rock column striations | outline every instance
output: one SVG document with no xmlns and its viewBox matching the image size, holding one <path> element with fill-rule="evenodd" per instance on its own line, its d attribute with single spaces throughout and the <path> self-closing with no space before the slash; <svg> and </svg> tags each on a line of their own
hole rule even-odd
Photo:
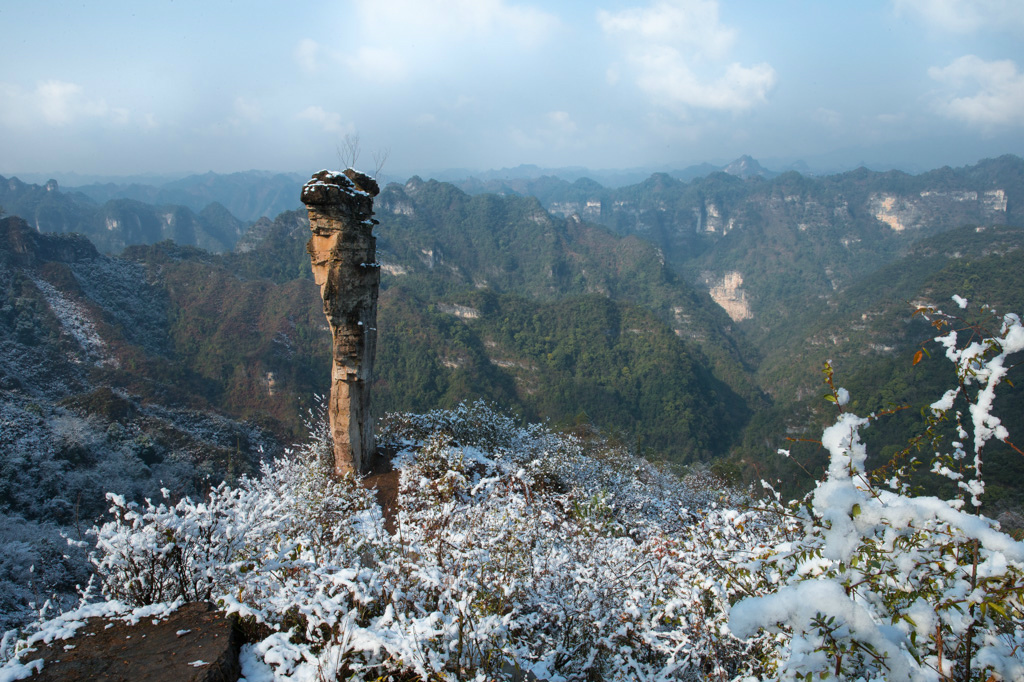
<svg viewBox="0 0 1024 682">
<path fill-rule="evenodd" d="M 334 450 L 334 471 L 336 475 L 359 474 L 369 467 L 375 448 L 370 398 L 376 342 L 377 302 L 380 274 L 372 228 L 378 223 L 373 218 L 373 198 L 380 191 L 375 179 L 348 168 L 343 174 L 320 170 L 302 188 L 301 200 L 307 207 L 312 235 L 307 245 L 314 277 L 321 290 L 325 313 L 332 333 L 333 345 L 329 417 Z"/>
</svg>

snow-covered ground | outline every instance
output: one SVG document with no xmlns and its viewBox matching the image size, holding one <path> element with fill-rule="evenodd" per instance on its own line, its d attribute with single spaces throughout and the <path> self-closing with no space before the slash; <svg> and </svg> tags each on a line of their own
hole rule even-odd
<svg viewBox="0 0 1024 682">
<path fill-rule="evenodd" d="M 109 352 L 106 343 L 98 332 L 94 323 L 85 307 L 67 297 L 46 281 L 36 277 L 33 282 L 42 294 L 64 331 L 74 339 L 90 361 L 99 366 L 118 366 L 117 360 Z"/>
<path fill-rule="evenodd" d="M 827 475 L 806 498 L 790 502 L 729 491 L 702 474 L 680 480 L 598 438 L 559 434 L 539 426 L 522 428 L 483 403 L 420 415 L 392 415 L 382 421 L 380 439 L 398 449 L 399 494 L 391 533 L 373 495 L 356 480 L 329 477 L 327 429 L 319 427 L 308 444 L 265 466 L 259 477 L 216 487 L 203 499 L 165 497 L 139 505 L 110 494 L 110 521 L 93 529 L 96 583 L 84 603 L 122 611 L 210 598 L 241 617 L 253 640 L 242 652 L 247 681 L 373 679 L 414 675 L 423 679 L 654 680 L 728 679 L 1023 680 L 1024 669 L 1024 546 L 980 513 L 982 453 L 986 440 L 1006 437 L 990 411 L 996 387 L 1006 376 L 1010 356 L 1024 350 L 1024 326 L 1009 314 L 986 342 L 965 333 L 941 337 L 956 368 L 959 388 L 935 400 L 929 422 L 935 430 L 944 419 L 957 425 L 959 439 L 937 451 L 935 473 L 955 479 L 958 492 L 950 499 L 913 496 L 906 486 L 905 470 L 888 471 L 884 480 L 865 471 L 866 450 L 858 434 L 873 421 L 848 412 L 848 393 L 828 382 L 839 415 L 820 440 L 832 458 Z M 37 623 L 18 638 L 6 636 L 0 679 L 17 679 L 35 665 L 25 647 L 30 638 L 63 636 L 75 615 Z M 944 325 L 959 323 L 934 311 L 925 312 Z"/>
</svg>

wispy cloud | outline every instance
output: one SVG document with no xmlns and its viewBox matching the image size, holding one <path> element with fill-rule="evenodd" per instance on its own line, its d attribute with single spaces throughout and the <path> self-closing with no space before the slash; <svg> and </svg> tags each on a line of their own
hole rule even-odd
<svg viewBox="0 0 1024 682">
<path fill-rule="evenodd" d="M 538 157 L 542 157 L 565 150 L 582 150 L 594 147 L 601 147 L 607 144 L 606 131 L 600 126 L 580 126 L 569 111 L 555 110 L 544 113 L 529 121 L 529 125 L 512 125 L 503 132 L 507 140 L 518 148 Z"/>
<path fill-rule="evenodd" d="M 893 0 L 894 7 L 898 14 L 916 16 L 935 28 L 952 33 L 971 33 L 983 28 L 1018 31 L 1024 27 L 1024 3 L 1019 0 Z"/>
<path fill-rule="evenodd" d="M 551 111 L 546 115 L 546 119 L 553 129 L 555 129 L 564 134 L 570 134 L 575 133 L 577 129 L 577 125 L 572 119 L 569 113 L 565 111 Z"/>
<path fill-rule="evenodd" d="M 625 59 L 638 87 L 660 104 L 682 110 L 701 109 L 724 111 L 743 111 L 765 101 L 777 82 L 776 71 L 767 63 L 746 66 L 726 59 L 736 39 L 735 30 L 719 22 L 717 1 L 709 0 L 663 0 L 642 8 L 632 8 L 618 12 L 598 11 L 598 21 L 605 33 L 625 45 Z M 616 83 L 622 75 L 618 66 L 614 64 L 609 73 L 609 82 Z"/>
<path fill-rule="evenodd" d="M 719 23 L 717 2 L 710 0 L 697 0 L 671 1 L 665 0 L 643 8 L 631 8 L 615 13 L 602 10 L 598 11 L 598 21 L 605 32 L 632 36 L 644 41 L 662 45 L 673 44 L 679 49 L 688 47 L 704 55 L 716 57 L 724 56 L 735 42 L 735 30 Z"/>
<path fill-rule="evenodd" d="M 6 124 L 21 127 L 34 127 L 40 124 L 52 127 L 65 127 L 85 119 L 97 119 L 108 120 L 116 124 L 126 124 L 131 116 L 125 108 L 110 108 L 103 98 L 87 96 L 83 87 L 75 83 L 57 80 L 47 80 L 38 83 L 33 90 L 26 90 L 20 86 L 9 84 L 0 84 L 0 118 Z"/>
<path fill-rule="evenodd" d="M 1010 60 L 986 61 L 974 55 L 961 56 L 945 67 L 933 67 L 928 71 L 929 77 L 946 87 L 937 104 L 938 111 L 947 116 L 977 126 L 988 128 L 999 126 L 1024 127 L 1024 74 L 1019 73 L 1015 62 Z"/>
<path fill-rule="evenodd" d="M 355 134 L 354 127 L 350 124 L 343 124 L 341 115 L 335 112 L 329 112 L 319 106 L 310 106 L 297 114 L 296 118 L 300 120 L 309 121 L 317 125 L 325 132 L 335 134 Z"/>
<path fill-rule="evenodd" d="M 324 52 L 324 48 L 314 40 L 307 38 L 300 40 L 294 49 L 293 55 L 296 62 L 302 70 L 308 73 L 315 73 L 322 65 L 322 59 Z"/>
<path fill-rule="evenodd" d="M 396 82 L 404 80 L 409 70 L 409 66 L 405 59 L 393 48 L 382 48 L 365 46 L 356 50 L 352 56 L 344 60 L 347 66 L 356 74 L 365 79 L 370 80 L 388 82 Z"/>
<path fill-rule="evenodd" d="M 353 76 L 363 80 L 387 83 L 403 82 L 415 74 L 427 71 L 435 78 L 439 68 L 457 72 L 499 54 L 534 49 L 548 41 L 560 23 L 557 17 L 540 9 L 503 0 L 444 0 L 428 3 L 417 0 L 354 0 L 355 40 L 332 48 L 307 40 L 300 42 L 295 53 L 297 61 L 309 72 L 326 63 L 342 66 Z"/>
<path fill-rule="evenodd" d="M 428 3 L 421 0 L 356 0 L 355 4 L 371 37 L 382 39 L 396 36 L 400 39 L 404 36 L 420 44 L 431 42 L 451 45 L 451 40 L 485 40 L 496 37 L 503 39 L 509 38 L 523 46 L 535 46 L 547 40 L 559 23 L 555 15 L 528 5 L 512 3 L 504 0 L 440 0 Z"/>
<path fill-rule="evenodd" d="M 833 130 L 838 130 L 842 127 L 843 121 L 843 117 L 841 113 L 833 109 L 822 107 L 818 107 L 812 114 L 812 119 L 824 127 Z"/>
<path fill-rule="evenodd" d="M 245 123 L 258 123 L 263 117 L 263 111 L 262 107 L 258 101 L 240 96 L 236 96 L 233 105 L 233 115 L 232 120 L 238 124 Z"/>
<path fill-rule="evenodd" d="M 59 126 L 68 125 L 76 119 L 84 115 L 90 116 L 101 115 L 106 112 L 106 104 L 101 100 L 88 102 L 84 99 L 82 87 L 76 84 L 61 81 L 51 80 L 39 84 L 34 94 L 40 113 L 45 121 L 50 125 Z"/>
</svg>

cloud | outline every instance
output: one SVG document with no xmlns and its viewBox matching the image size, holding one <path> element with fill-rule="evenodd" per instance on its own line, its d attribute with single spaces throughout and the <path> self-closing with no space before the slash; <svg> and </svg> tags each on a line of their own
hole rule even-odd
<svg viewBox="0 0 1024 682">
<path fill-rule="evenodd" d="M 572 150 L 577 152 L 607 146 L 605 131 L 600 126 L 588 127 L 580 127 L 569 112 L 560 110 L 545 112 L 526 126 L 514 125 L 507 128 L 505 134 L 506 140 L 521 150 L 527 150 L 532 155 L 544 155 L 563 150 Z"/>
<path fill-rule="evenodd" d="M 131 119 L 131 111 L 122 107 L 114 107 L 110 109 L 110 120 L 117 125 L 124 125 L 129 123 Z"/>
<path fill-rule="evenodd" d="M 1004 60 L 988 62 L 974 55 L 966 55 L 955 60 L 946 67 L 931 67 L 927 75 L 947 88 L 937 104 L 938 111 L 946 116 L 985 128 L 1000 126 L 1024 126 L 1024 117 L 1020 116 L 1024 108 L 1024 74 L 1018 73 L 1017 65 L 1012 60 Z"/>
<path fill-rule="evenodd" d="M 421 0 L 356 0 L 356 5 L 369 33 L 377 39 L 406 37 L 420 43 L 427 41 L 449 46 L 452 40 L 486 40 L 492 37 L 509 38 L 524 46 L 533 47 L 547 40 L 559 23 L 554 15 L 530 6 L 509 3 L 504 0 L 440 0 L 428 3 Z"/>
<path fill-rule="evenodd" d="M 646 42 L 665 44 L 675 43 L 678 47 L 687 46 L 705 55 L 720 57 L 727 53 L 735 41 L 735 31 L 720 24 L 718 18 L 718 4 L 713 0 L 664 0 L 646 8 L 633 8 L 614 13 L 602 10 L 598 12 L 598 22 L 606 33 L 631 36 Z"/>
<path fill-rule="evenodd" d="M 918 16 L 927 23 L 941 30 L 956 33 L 971 33 L 983 28 L 990 28 L 1006 30 L 1016 30 L 1024 27 L 1024 4 L 1019 0 L 892 0 L 897 14 L 910 14 Z"/>
<path fill-rule="evenodd" d="M 252 100 L 239 96 L 234 99 L 233 107 L 234 115 L 233 120 L 240 124 L 241 122 L 255 123 L 259 122 L 263 117 L 263 113 L 262 108 L 258 101 Z"/>
<path fill-rule="evenodd" d="M 58 126 L 65 126 L 78 117 L 78 105 L 81 101 L 82 87 L 76 84 L 59 81 L 46 81 L 38 85 L 35 96 L 40 113 L 45 121 L 51 125 Z"/>
<path fill-rule="evenodd" d="M 701 108 L 715 110 L 743 110 L 765 100 L 768 92 L 775 86 L 776 78 L 774 70 L 765 63 L 748 68 L 736 63 L 727 66 L 724 75 L 712 81 L 702 81 L 692 70 L 684 57 L 674 48 L 663 46 L 652 46 L 632 56 L 632 61 L 638 68 L 637 84 L 645 91 L 671 104 L 680 104 L 690 108 Z"/>
<path fill-rule="evenodd" d="M 368 80 L 391 82 L 397 82 L 404 79 L 408 70 L 407 63 L 396 50 L 388 48 L 362 47 L 356 50 L 353 56 L 345 60 L 348 67 L 355 73 Z"/>
<path fill-rule="evenodd" d="M 874 120 L 883 125 L 897 125 L 906 122 L 908 118 L 906 113 L 902 112 L 898 113 L 883 113 L 877 114 L 874 118 Z"/>
<path fill-rule="evenodd" d="M 310 73 L 314 73 L 319 69 L 324 49 L 315 41 L 308 38 L 303 38 L 296 46 L 293 53 L 294 58 L 302 70 Z"/>
<path fill-rule="evenodd" d="M 632 8 L 616 13 L 599 10 L 598 21 L 605 33 L 625 45 L 625 60 L 632 69 L 637 86 L 659 103 L 677 110 L 702 109 L 720 111 L 743 111 L 765 101 L 777 82 L 777 74 L 768 63 L 745 66 L 735 62 L 726 63 L 726 58 L 736 39 L 735 30 L 719 23 L 717 2 L 710 0 L 662 0 L 644 8 Z M 617 66 L 610 69 L 609 83 L 615 83 L 621 75 Z"/>
<path fill-rule="evenodd" d="M 320 126 L 324 132 L 335 134 L 340 133 L 354 134 L 354 129 L 351 124 L 343 125 L 340 114 L 333 112 L 329 112 L 318 106 L 310 106 L 297 114 L 296 118 L 314 123 Z"/>
<path fill-rule="evenodd" d="M 548 122 L 552 128 L 564 134 L 570 134 L 575 133 L 577 129 L 577 125 L 572 119 L 569 113 L 564 111 L 551 111 L 546 116 Z"/>
<path fill-rule="evenodd" d="M 27 91 L 18 85 L 0 84 L 0 118 L 5 124 L 20 127 L 34 127 L 41 123 L 51 127 L 66 127 L 83 120 L 107 120 L 121 126 L 130 120 L 130 112 L 123 108 L 110 108 L 102 98 L 91 98 L 86 96 L 84 88 L 78 84 L 57 80 L 48 80 L 37 83 L 35 90 Z"/>
<path fill-rule="evenodd" d="M 816 121 L 824 127 L 830 129 L 837 130 L 841 128 L 843 121 L 843 117 L 841 113 L 833 109 L 822 107 L 818 107 L 812 114 L 812 119 Z"/>
<path fill-rule="evenodd" d="M 345 68 L 347 72 L 367 80 L 394 82 L 403 80 L 408 70 L 407 62 L 394 48 L 365 46 L 352 48 L 349 52 L 343 52 L 325 47 L 313 40 L 308 38 L 299 41 L 294 50 L 293 55 L 301 70 L 312 75 L 326 69 Z"/>
<path fill-rule="evenodd" d="M 428 71 L 433 79 L 440 73 L 455 73 L 466 67 L 475 68 L 483 61 L 496 59 L 505 64 L 523 51 L 530 51 L 547 42 L 559 25 L 557 17 L 539 9 L 502 0 L 439 0 L 432 2 L 417 0 L 354 0 L 355 7 L 353 33 L 359 39 L 338 47 L 336 62 L 367 80 L 390 82 L 405 81 L 412 73 Z"/>
<path fill-rule="evenodd" d="M 479 102 L 478 97 L 463 94 L 459 94 L 449 106 L 450 110 L 460 110 L 476 106 Z"/>
</svg>

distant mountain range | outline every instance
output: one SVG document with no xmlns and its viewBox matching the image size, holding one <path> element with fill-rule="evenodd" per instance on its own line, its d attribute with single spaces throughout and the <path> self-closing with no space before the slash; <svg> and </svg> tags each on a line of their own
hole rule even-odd
<svg viewBox="0 0 1024 682">
<path fill-rule="evenodd" d="M 707 162 L 675 170 L 666 168 L 653 171 L 649 169 L 597 170 L 580 167 L 544 168 L 534 165 L 521 165 L 513 168 L 476 172 L 464 169 L 454 169 L 432 174 L 433 179 L 452 182 L 468 193 L 500 193 L 509 192 L 531 194 L 526 188 L 546 179 L 555 179 L 571 183 L 583 180 L 590 181 L 608 188 L 615 188 L 639 183 L 656 173 L 663 173 L 684 181 L 692 180 L 718 172 L 724 172 L 745 178 L 756 176 L 773 177 L 780 173 L 767 170 L 751 157 L 745 155 L 727 164 L 715 165 Z"/>
<path fill-rule="evenodd" d="M 1024 159 L 1006 156 L 961 169 L 946 168 L 915 176 L 896 172 L 876 173 L 863 169 L 825 178 L 811 178 L 792 172 L 768 178 L 755 173 L 746 179 L 721 172 L 688 182 L 657 173 L 638 185 L 609 190 L 583 180 L 571 184 L 554 180 L 532 188 L 549 212 L 602 224 L 619 234 L 637 236 L 658 246 L 668 260 L 693 283 L 701 283 L 757 338 L 766 339 L 797 315 L 821 309 L 834 293 L 902 254 L 917 240 L 962 225 L 1024 225 L 1020 202 L 1024 195 Z"/>
<path fill-rule="evenodd" d="M 92 178 L 71 173 L 58 174 L 66 192 L 81 194 L 99 204 L 113 200 L 126 199 L 157 205 L 179 205 L 198 213 L 211 203 L 218 203 L 243 222 L 252 222 L 262 217 L 272 218 L 282 212 L 302 208 L 294 193 L 294 185 L 306 181 L 307 175 L 300 173 L 279 173 L 254 170 L 227 174 L 209 172 L 181 177 L 150 175 Z M 529 188 L 546 179 L 554 178 L 570 183 L 584 179 L 593 181 L 607 188 L 617 188 L 640 183 L 653 174 L 662 173 L 686 182 L 721 171 L 745 179 L 752 177 L 772 178 L 783 172 L 796 171 L 806 175 L 814 174 L 806 162 L 777 161 L 774 170 L 770 170 L 746 154 L 731 162 L 716 164 L 706 162 L 682 168 L 589 169 L 584 167 L 546 168 L 529 164 L 493 170 L 450 169 L 431 173 L 434 179 L 451 182 L 470 193 L 508 193 L 534 194 Z M 35 172 L 21 177 L 44 187 L 52 179 Z M 394 178 L 381 177 L 403 182 L 410 176 L 400 174 Z"/>
<path fill-rule="evenodd" d="M 680 462 L 755 455 L 770 433 L 797 427 L 782 411 L 816 394 L 817 364 L 856 356 L 856 371 L 893 361 L 925 331 L 900 321 L 911 312 L 909 304 L 882 303 L 858 291 L 888 291 L 879 273 L 917 272 L 902 298 L 942 303 L 943 297 L 978 287 L 969 276 L 960 288 L 925 284 L 954 264 L 984 262 L 983 273 L 1003 267 L 985 240 L 1009 239 L 999 258 L 1010 258 L 1024 187 L 1024 161 L 1008 155 L 961 169 L 946 168 L 916 176 L 860 170 L 823 178 L 770 173 L 749 157 L 689 181 L 658 173 L 635 185 L 611 189 L 589 179 L 566 180 L 548 176 L 504 182 L 498 192 L 469 193 L 449 183 L 416 179 L 388 185 L 377 200 L 379 251 L 384 265 L 379 405 L 384 409 L 425 409 L 481 395 L 502 403 L 525 416 L 567 423 L 579 419 L 621 431 L 643 451 Z M 310 393 L 324 389 L 315 364 L 326 359 L 305 247 L 305 213 L 288 212 L 222 232 L 222 257 L 183 247 L 198 245 L 197 230 L 172 236 L 179 245 L 127 249 L 124 256 L 143 265 L 167 295 L 177 359 L 195 373 L 204 399 L 235 416 L 263 415 L 278 421 L 281 438 L 297 432 L 294 411 Z M 15 191 L 0 200 L 14 214 L 22 200 L 30 224 L 47 233 L 84 225 L 98 243 L 125 244 L 134 234 L 95 219 L 110 212 L 78 194 L 9 180 Z M 139 226 L 154 226 L 138 243 L 154 243 L 167 237 L 161 222 L 144 216 L 175 214 L 170 208 L 115 199 Z M 955 233 L 970 260 L 951 255 L 921 260 L 923 245 L 964 225 L 986 227 L 986 231 Z M 1008 286 L 986 288 L 988 302 L 1001 306 L 1016 302 L 1015 279 L 999 276 Z M 673 372 L 634 376 L 644 357 L 659 357 Z"/>
<path fill-rule="evenodd" d="M 129 199 L 158 205 L 177 204 L 198 212 L 211 203 L 219 203 L 242 222 L 251 222 L 263 217 L 273 217 L 287 210 L 294 210 L 301 207 L 296 188 L 309 178 L 301 174 L 250 171 L 241 173 L 191 175 L 184 178 L 156 185 L 138 183 L 124 184 L 109 183 L 80 185 L 69 189 L 87 196 L 98 204 L 117 199 Z"/>
<path fill-rule="evenodd" d="M 169 239 L 184 245 L 193 245 L 215 252 L 231 250 L 250 224 L 262 218 L 272 218 L 286 211 L 302 208 L 295 189 L 307 179 L 304 175 L 250 171 L 222 175 L 210 173 L 169 180 L 94 183 L 61 188 L 54 179 L 36 185 L 0 176 L 0 204 L 8 213 L 19 215 L 44 232 L 75 232 L 87 235 L 104 253 L 116 253 L 131 244 L 147 244 Z M 603 186 L 585 177 L 586 169 L 557 169 L 558 176 L 544 174 L 537 166 L 523 166 L 513 169 L 483 173 L 458 183 L 468 193 L 512 193 L 543 197 L 561 182 L 586 182 L 601 190 Z M 746 155 L 725 166 L 700 165 L 672 173 L 677 179 L 690 180 L 716 172 L 727 172 L 743 178 L 775 176 Z M 646 173 L 626 171 L 614 176 L 604 172 L 597 175 L 618 186 L 628 179 L 636 183 L 648 177 Z"/>
<path fill-rule="evenodd" d="M 107 200 L 102 205 L 80 192 L 64 193 L 53 179 L 44 185 L 29 185 L 15 178 L 0 177 L 0 204 L 7 213 L 21 217 L 41 233 L 76 233 L 85 235 L 103 252 L 116 253 L 133 244 L 143 244 L 169 240 L 182 244 L 194 245 L 215 252 L 230 250 L 249 226 L 218 203 L 207 203 L 198 213 L 185 206 L 169 204 L 154 205 L 133 199 L 120 198 Z"/>
<path fill-rule="evenodd" d="M 480 179 L 460 186 L 416 177 L 388 185 L 376 199 L 378 254 L 382 267 L 375 411 L 424 411 L 482 397 L 528 421 L 542 420 L 585 436 L 594 427 L 636 451 L 674 467 L 705 467 L 738 483 L 777 478 L 789 493 L 807 488 L 824 460 L 814 440 L 835 415 L 821 382 L 821 366 L 830 359 L 857 415 L 908 406 L 864 430 L 874 465 L 900 454 L 891 444 L 921 431 L 920 411 L 951 383 L 941 352 L 914 364 L 914 353 L 936 333 L 914 310 L 920 304 L 950 308 L 953 293 L 969 298 L 968 319 L 986 321 L 982 302 L 1001 312 L 1024 312 L 1024 159 L 1006 156 L 958 169 L 944 168 L 919 175 L 861 170 L 821 178 L 767 171 L 752 159 L 677 174 L 659 173 L 622 188 L 550 176 Z M 107 489 L 135 499 L 196 492 L 214 481 L 245 474 L 304 434 L 329 383 L 330 339 L 305 247 L 310 231 L 303 209 L 243 221 L 226 207 L 297 204 L 302 177 L 238 174 L 190 178 L 171 190 L 136 187 L 137 197 L 194 203 L 153 203 L 94 188 L 94 195 L 0 177 L 0 309 L 0 568 L 0 629 L 26 615 L 39 590 L 69 593 L 84 578 L 65 541 L 104 510 Z M 997 443 L 986 454 L 989 515 L 1019 510 L 1024 502 L 1024 459 Z M 1024 432 L 1024 382 L 1012 368 L 999 416 L 1013 435 Z"/>
</svg>

